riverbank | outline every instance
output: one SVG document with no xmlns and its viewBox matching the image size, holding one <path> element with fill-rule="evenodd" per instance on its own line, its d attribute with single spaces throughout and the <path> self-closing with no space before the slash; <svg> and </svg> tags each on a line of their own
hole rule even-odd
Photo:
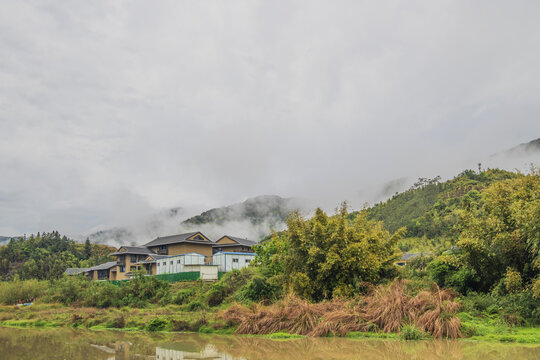
<svg viewBox="0 0 540 360">
<path fill-rule="evenodd" d="M 304 337 L 284 340 L 280 338 L 210 334 L 153 332 L 95 331 L 68 328 L 42 329 L 28 328 L 24 329 L 6 328 L 0 327 L 0 352 L 5 360 L 67 358 L 75 360 L 92 359 L 130 359 L 134 358 L 149 359 L 184 359 L 207 358 L 227 360 L 254 359 L 287 360 L 305 360 L 328 359 L 339 360 L 365 358 L 382 360 L 391 359 L 441 359 L 478 359 L 517 360 L 538 358 L 540 354 L 540 346 L 528 344 L 493 343 L 451 340 L 402 341 L 374 339 L 342 338 L 322 338 Z"/>
<path fill-rule="evenodd" d="M 0 327 L 31 328 L 64 328 L 98 330 L 120 330 L 126 332 L 142 332 L 155 333 L 178 332 L 191 332 L 209 334 L 232 334 L 237 330 L 237 326 L 225 321 L 222 316 L 226 308 L 215 308 L 207 310 L 186 311 L 185 307 L 174 305 L 152 307 L 140 309 L 126 307 L 122 308 L 109 308 L 103 309 L 88 307 L 70 307 L 60 304 L 35 304 L 30 306 L 0 306 Z M 530 344 L 540 345 L 540 327 L 528 327 L 510 326 L 502 322 L 497 317 L 473 317 L 466 313 L 459 313 L 458 316 L 462 323 L 463 340 L 472 341 Z M 399 340 L 404 339 L 403 333 L 393 332 L 388 333 L 376 331 L 350 331 L 342 336 L 351 339 L 378 339 Z M 304 337 L 300 335 L 279 331 L 261 336 L 273 339 L 286 339 Z M 429 335 L 423 333 L 421 339 L 432 339 Z"/>
</svg>

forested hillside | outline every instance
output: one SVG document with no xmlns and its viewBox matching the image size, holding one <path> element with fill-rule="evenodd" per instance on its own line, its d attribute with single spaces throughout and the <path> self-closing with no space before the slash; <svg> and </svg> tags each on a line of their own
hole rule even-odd
<svg viewBox="0 0 540 360">
<path fill-rule="evenodd" d="M 0 246 L 0 279 L 8 280 L 16 276 L 22 279 L 36 278 L 41 279 L 52 279 L 60 277 L 68 267 L 88 267 L 109 261 L 108 254 L 114 249 L 104 245 L 96 245 L 87 240 L 84 244 L 77 243 L 65 236 L 61 236 L 57 231 L 11 239 L 6 245 Z"/>
<path fill-rule="evenodd" d="M 387 230 L 394 232 L 401 228 L 406 226 L 406 234 L 399 246 L 404 251 L 419 250 L 426 250 L 436 248 L 447 248 L 455 244 L 459 235 L 456 226 L 458 219 L 456 215 L 456 210 L 465 209 L 480 202 L 482 191 L 490 185 L 497 182 L 522 176 L 516 173 L 498 169 L 490 169 L 478 172 L 471 170 L 464 171 L 451 180 L 442 183 L 439 177 L 431 179 L 421 178 L 407 191 L 395 195 L 385 202 L 379 203 L 366 210 L 367 217 L 373 220 L 382 221 Z M 354 212 L 349 216 L 353 219 L 359 212 Z"/>
<path fill-rule="evenodd" d="M 188 225 L 214 224 L 221 225 L 227 222 L 247 221 L 255 225 L 263 223 L 267 223 L 270 225 L 274 225 L 285 222 L 287 216 L 291 211 L 301 209 L 300 203 L 297 199 L 289 198 L 284 198 L 273 195 L 268 195 L 251 198 L 241 203 L 209 210 L 184 221 L 183 224 Z"/>
</svg>

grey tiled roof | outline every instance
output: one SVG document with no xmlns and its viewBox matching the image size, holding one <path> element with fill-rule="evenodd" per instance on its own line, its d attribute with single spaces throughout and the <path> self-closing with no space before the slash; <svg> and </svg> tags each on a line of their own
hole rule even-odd
<svg viewBox="0 0 540 360">
<path fill-rule="evenodd" d="M 432 254 L 428 252 L 422 252 L 420 253 L 404 253 L 400 260 L 405 261 L 411 260 L 412 259 L 416 257 L 423 256 L 427 256 Z"/>
<path fill-rule="evenodd" d="M 250 247 L 257 244 L 257 242 L 250 240 L 237 237 L 229 236 L 230 235 L 226 235 L 221 238 L 225 237 L 229 238 L 235 241 L 239 244 L 246 246 L 250 246 Z M 236 244 L 215 244 L 218 246 L 222 246 L 220 247 L 227 246 L 233 246 Z"/>
<path fill-rule="evenodd" d="M 119 250 L 122 248 L 126 249 L 126 251 L 119 251 L 109 254 L 112 255 L 133 254 L 143 255 L 147 255 L 152 253 L 153 252 L 149 249 L 143 246 L 136 246 L 138 247 L 132 246 L 121 246 Z"/>
<path fill-rule="evenodd" d="M 65 274 L 70 275 L 76 275 L 84 272 L 87 271 L 87 268 L 68 268 L 65 270 Z"/>
<path fill-rule="evenodd" d="M 190 237 L 200 232 L 193 232 L 189 233 L 174 235 L 163 237 L 159 237 L 144 245 L 144 246 L 149 247 L 164 245 L 183 242 L 192 243 L 209 244 L 213 244 L 213 241 L 190 240 L 186 240 Z"/>
<path fill-rule="evenodd" d="M 101 270 L 106 270 L 111 268 L 112 267 L 117 265 L 117 262 L 115 261 L 111 261 L 113 262 L 109 262 L 94 266 L 95 267 L 91 267 L 85 270 L 86 273 L 86 271 Z"/>
</svg>

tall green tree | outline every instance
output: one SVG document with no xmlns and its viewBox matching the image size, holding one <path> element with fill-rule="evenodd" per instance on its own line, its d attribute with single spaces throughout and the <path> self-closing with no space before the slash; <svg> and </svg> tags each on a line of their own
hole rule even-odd
<svg viewBox="0 0 540 360">
<path fill-rule="evenodd" d="M 479 281 L 480 290 L 488 290 L 502 281 L 507 273 L 516 278 L 516 271 L 525 283 L 530 283 L 538 276 L 540 263 L 539 253 L 540 241 L 540 176 L 534 173 L 529 175 L 495 183 L 483 191 L 481 205 L 477 208 L 471 208 L 461 211 L 462 225 L 462 230 L 458 244 L 462 252 L 460 261 L 471 270 Z"/>
<path fill-rule="evenodd" d="M 282 238 L 276 237 L 263 246 L 271 252 L 262 251 L 264 258 L 259 257 L 259 262 L 267 266 L 274 264 L 282 264 L 282 276 L 285 286 L 304 298 L 317 301 L 335 296 L 349 296 L 361 291 L 366 283 L 377 283 L 382 279 L 395 276 L 393 263 L 399 253 L 396 244 L 406 230 L 402 229 L 391 235 L 380 223 L 369 219 L 362 213 L 352 221 L 348 219 L 347 205 L 343 204 L 336 215 L 330 217 L 320 209 L 317 209 L 313 218 L 306 220 L 297 212 L 290 213 L 287 222 L 288 228 Z M 276 253 L 268 256 L 272 252 Z"/>
</svg>

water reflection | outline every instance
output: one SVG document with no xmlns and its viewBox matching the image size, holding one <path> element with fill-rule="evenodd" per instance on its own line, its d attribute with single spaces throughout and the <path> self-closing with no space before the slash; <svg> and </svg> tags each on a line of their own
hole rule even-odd
<svg viewBox="0 0 540 360">
<path fill-rule="evenodd" d="M 461 341 L 432 341 L 410 342 L 367 340 L 357 340 L 324 338 L 281 341 L 250 337 L 220 336 L 189 334 L 163 334 L 129 333 L 108 331 L 96 332 L 65 329 L 48 330 L 0 328 L 0 359 L 124 359 L 149 359 L 166 360 L 209 359 L 238 360 L 265 359 L 303 360 L 380 359 L 496 359 L 500 360 L 509 359 L 515 360 L 540 358 L 540 347 L 509 344 L 476 343 Z"/>
</svg>

